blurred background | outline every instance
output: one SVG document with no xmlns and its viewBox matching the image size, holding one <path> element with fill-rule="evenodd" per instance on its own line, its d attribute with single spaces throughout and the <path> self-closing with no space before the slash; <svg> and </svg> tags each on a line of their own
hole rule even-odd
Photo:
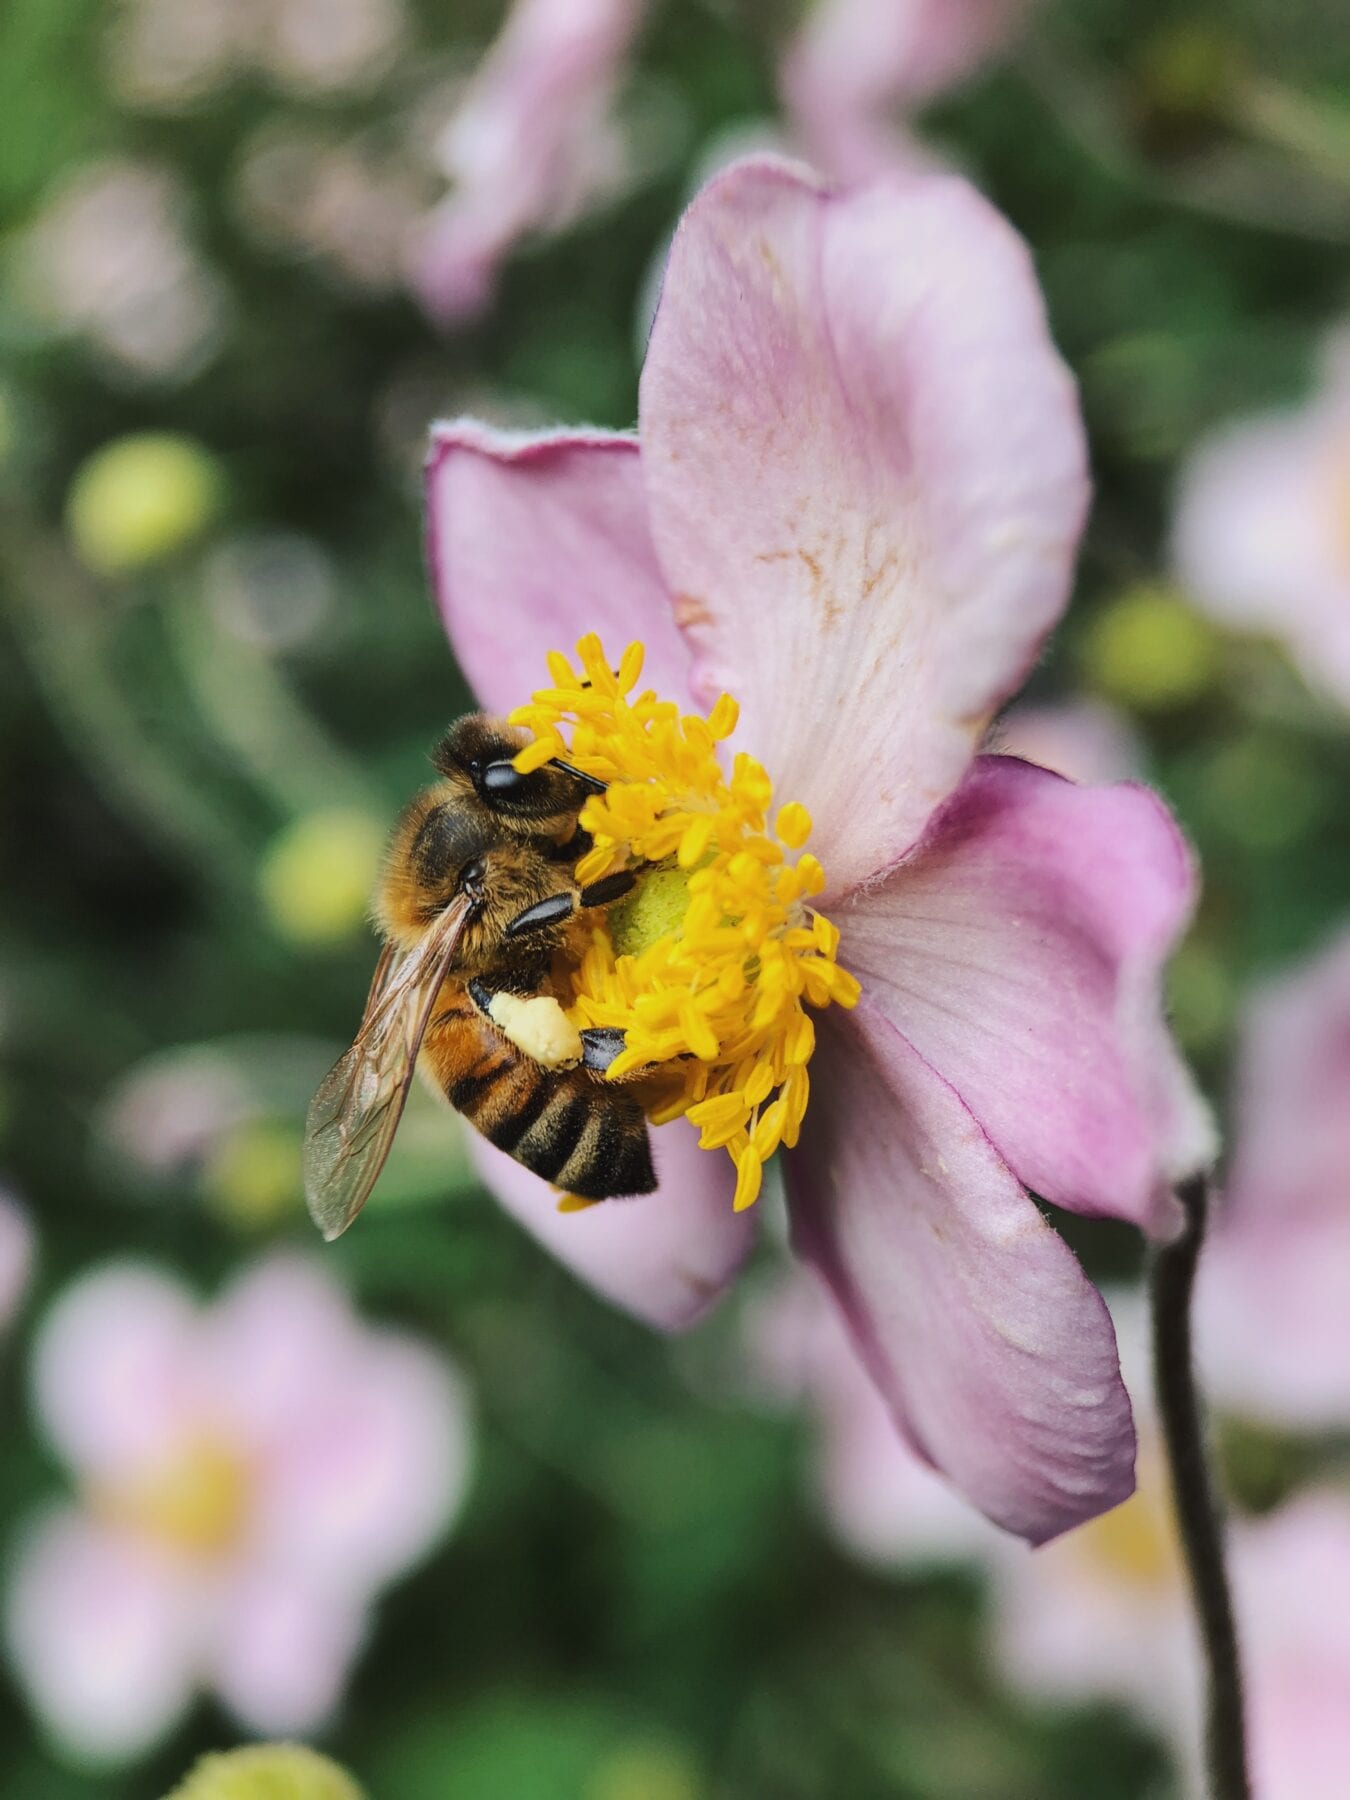
<svg viewBox="0 0 1350 1800">
<path fill-rule="evenodd" d="M 357 1020 L 375 954 L 364 911 L 383 836 L 446 722 L 471 703 L 431 608 L 421 559 L 419 465 L 430 419 L 467 410 L 504 424 L 632 424 L 646 321 L 666 239 L 688 193 L 736 149 L 776 143 L 847 179 L 880 167 L 946 163 L 970 174 L 1028 237 L 1092 430 L 1097 497 L 1073 609 L 999 741 L 1089 780 L 1141 774 L 1165 791 L 1204 862 L 1205 899 L 1172 973 L 1175 1028 L 1239 1146 L 1290 1125 L 1260 1084 L 1262 1020 L 1274 1011 L 1311 1069 L 1342 1072 L 1300 1140 L 1325 1143 L 1329 1173 L 1296 1233 L 1332 1322 L 1324 1354 L 1345 1375 L 1310 1402 L 1298 1378 L 1223 1395 L 1222 1450 L 1252 1553 L 1251 1618 L 1275 1592 L 1350 1593 L 1349 1133 L 1350 981 L 1336 935 L 1350 926 L 1350 363 L 1350 32 L 1339 0 L 928 0 L 927 4 L 525 0 L 513 18 L 487 0 L 8 0 L 0 13 L 0 901 L 0 1582 L 0 1792 L 20 1800 L 160 1800 L 198 1752 L 260 1735 L 304 1735 L 349 1767 L 375 1800 L 871 1800 L 1158 1800 L 1184 1792 L 1190 1675 L 1176 1570 L 1156 1490 L 1042 1558 L 997 1543 L 894 1453 L 771 1233 L 750 1282 L 690 1338 L 668 1345 L 588 1296 L 474 1185 L 453 1118 L 417 1096 L 361 1228 L 322 1253 L 304 1215 L 297 1165 L 305 1103 Z M 1332 1695 L 1343 1721 L 1299 1719 L 1343 1779 L 1261 1788 L 1301 1799 L 1350 1791 L 1350 1646 L 1283 1608 L 1271 1695 Z M 240 1520 L 265 1504 L 299 1544 L 320 1520 L 303 1593 L 240 1560 Z M 1141 1250 L 1125 1230 L 1070 1221 L 1065 1232 L 1129 1318 Z M 1213 1304 L 1251 1338 L 1275 1327 L 1238 1274 Z M 366 1493 L 355 1447 L 375 1444 L 394 1491 Z"/>
</svg>

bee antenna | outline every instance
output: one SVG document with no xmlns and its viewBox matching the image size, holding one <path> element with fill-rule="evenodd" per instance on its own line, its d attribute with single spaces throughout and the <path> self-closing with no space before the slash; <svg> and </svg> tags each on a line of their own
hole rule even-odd
<svg viewBox="0 0 1350 1800">
<path fill-rule="evenodd" d="M 608 783 L 581 770 L 569 763 L 558 759 L 552 759 L 552 765 L 575 779 L 593 793 L 605 793 Z"/>
</svg>

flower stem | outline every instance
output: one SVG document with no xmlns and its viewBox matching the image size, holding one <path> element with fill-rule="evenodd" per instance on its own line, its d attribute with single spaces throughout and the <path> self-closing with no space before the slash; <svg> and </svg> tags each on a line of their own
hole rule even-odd
<svg viewBox="0 0 1350 1800">
<path fill-rule="evenodd" d="M 1227 1571 L 1222 1506 L 1212 1468 L 1204 1416 L 1193 1360 L 1191 1311 L 1194 1280 L 1204 1237 L 1209 1203 L 1209 1179 L 1201 1174 L 1177 1187 L 1186 1225 L 1175 1241 L 1155 1248 L 1150 1270 L 1154 1380 L 1168 1458 L 1174 1507 L 1202 1643 L 1206 1672 L 1205 1751 L 1212 1800 L 1250 1800 L 1240 1659 Z"/>
</svg>

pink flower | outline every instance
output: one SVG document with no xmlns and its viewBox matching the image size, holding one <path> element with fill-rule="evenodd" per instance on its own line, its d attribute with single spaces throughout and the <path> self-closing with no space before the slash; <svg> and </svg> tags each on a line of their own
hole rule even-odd
<svg viewBox="0 0 1350 1800">
<path fill-rule="evenodd" d="M 1202 1267 L 1197 1307 L 1204 1362 L 1216 1395 L 1232 1408 L 1270 1421 L 1314 1428 L 1344 1428 L 1350 1424 L 1350 1067 L 1350 932 L 1343 932 L 1328 948 L 1301 967 L 1258 992 L 1248 1011 L 1239 1070 L 1234 1158 L 1219 1223 Z"/>
<path fill-rule="evenodd" d="M 1267 632 L 1284 641 L 1310 683 L 1350 705 L 1350 347 L 1344 337 L 1331 342 L 1320 391 L 1304 406 L 1231 424 L 1199 447 L 1184 473 L 1177 504 L 1173 551 L 1178 572 L 1200 606 L 1219 622 L 1240 630 Z"/>
<path fill-rule="evenodd" d="M 992 1580 L 996 1655 L 1009 1683 L 1026 1694 L 1062 1704 L 1094 1699 L 1122 1700 L 1173 1742 L 1194 1795 L 1204 1792 L 1199 1769 L 1200 1669 L 1149 1393 L 1145 1315 L 1141 1295 L 1118 1293 L 1111 1300 L 1141 1438 L 1138 1491 L 1121 1506 L 1030 1556 L 986 1528 L 899 1443 L 853 1352 L 801 1277 L 766 1297 L 748 1318 L 752 1365 L 779 1393 L 805 1396 L 820 1425 L 817 1479 L 825 1516 L 838 1541 L 865 1561 L 910 1568 L 960 1559 L 983 1565 Z M 1350 1754 L 1350 1497 L 1328 1490 L 1300 1496 L 1266 1519 L 1236 1523 L 1231 1542 L 1232 1572 L 1244 1651 L 1256 1800 L 1340 1800 Z"/>
<path fill-rule="evenodd" d="M 1165 1484 L 1155 1464 L 1127 1505 L 1031 1558 L 1001 1559 L 997 1640 L 1001 1664 L 1015 1685 L 1042 1698 L 1070 1701 L 1091 1697 L 1124 1700 L 1171 1740 L 1183 1771 L 1185 1791 L 1200 1800 L 1207 1790 L 1198 1765 L 1202 1685 L 1179 1555 L 1173 1541 Z M 1299 1496 L 1266 1518 L 1237 1522 L 1231 1534 L 1230 1563 L 1243 1656 L 1254 1800 L 1341 1800 L 1350 1757 L 1350 1499 L 1329 1489 Z"/>
<path fill-rule="evenodd" d="M 1000 217 L 959 179 L 890 180 L 837 196 L 788 165 L 747 161 L 708 185 L 677 231 L 641 384 L 641 438 L 584 431 L 516 439 L 468 422 L 438 428 L 429 472 L 430 556 L 454 648 L 484 705 L 506 711 L 538 684 L 543 653 L 593 628 L 615 645 L 641 635 L 653 688 L 707 705 L 725 688 L 739 701 L 743 744 L 811 815 L 840 956 L 863 984 L 860 1005 L 819 1014 L 810 1111 L 785 1169 L 797 1248 L 825 1277 L 900 1428 L 978 1507 L 1007 1528 L 1040 1541 L 1131 1491 L 1132 1433 L 1106 1309 L 1025 1189 L 1072 1210 L 1167 1227 L 1170 1179 L 1208 1152 L 1208 1128 L 1167 1040 L 1158 1005 L 1158 970 L 1191 905 L 1191 860 L 1165 809 L 1143 788 L 1082 789 L 1025 763 L 973 754 L 990 717 L 1021 678 L 1064 603 L 1088 491 L 1075 389 L 1050 343 L 1026 248 Z M 730 1171 L 678 1122 L 655 1131 L 659 1192 L 560 1217 L 548 1187 L 497 1153 L 482 1153 L 487 1178 L 522 1219 L 611 1298 L 661 1325 L 686 1324 L 710 1303 L 747 1254 L 750 1216 L 732 1212 Z"/>
<path fill-rule="evenodd" d="M 78 1499 L 51 1509 L 32 1526 L 13 1563 L 5 1624 L 15 1671 L 53 1733 L 76 1755 L 99 1760 L 131 1759 L 171 1729 L 198 1688 L 210 1687 L 247 1728 L 272 1735 L 309 1731 L 331 1713 L 367 1631 L 375 1593 L 425 1553 L 445 1528 L 465 1485 L 468 1449 L 467 1409 L 458 1380 L 442 1358 L 417 1341 L 362 1326 L 333 1280 L 306 1262 L 280 1255 L 253 1267 L 204 1310 L 172 1277 L 132 1263 L 106 1266 L 82 1278 L 59 1300 L 40 1331 L 35 1353 L 36 1400 L 45 1432 L 77 1476 Z"/>
<path fill-rule="evenodd" d="M 1257 1800 L 1342 1800 L 1350 1767 L 1350 1502 L 1342 1491 L 1310 1492 L 1285 1505 L 1278 1513 L 1240 1529 L 1235 1546 L 1234 1571 L 1239 1622 L 1244 1630 L 1254 1789 Z"/>
<path fill-rule="evenodd" d="M 439 161 L 453 191 L 426 223 L 414 257 L 413 282 L 428 311 L 449 321 L 471 316 L 488 303 L 501 262 L 520 239 L 534 231 L 560 232 L 621 178 L 625 158 L 610 111 L 643 10 L 641 0 L 517 0 L 501 33 L 477 70 L 440 142 Z"/>
<path fill-rule="evenodd" d="M 807 153 L 816 164 L 841 183 L 865 180 L 923 156 L 900 120 L 964 81 L 1005 46 L 1021 27 L 1028 0 L 817 0 L 785 57 L 780 79 L 784 95 Z"/>
<path fill-rule="evenodd" d="M 1199 1767 L 1201 1670 L 1162 1464 L 1144 1388 L 1131 1380 L 1141 1424 L 1140 1487 L 1127 1504 L 1030 1558 L 1002 1553 L 994 1564 L 998 1658 L 1012 1684 L 1036 1696 L 1064 1702 L 1092 1697 L 1122 1699 L 1171 1740 L 1183 1770 L 1185 1791 L 1199 1800 L 1207 1790 Z M 1300 1495 L 1266 1518 L 1234 1521 L 1230 1535 L 1230 1569 L 1243 1661 L 1254 1800 L 1340 1800 L 1350 1757 L 1350 1497 L 1328 1490 Z M 1131 1330 L 1142 1336 L 1142 1312 L 1134 1322 L 1117 1312 L 1123 1345 Z"/>
</svg>

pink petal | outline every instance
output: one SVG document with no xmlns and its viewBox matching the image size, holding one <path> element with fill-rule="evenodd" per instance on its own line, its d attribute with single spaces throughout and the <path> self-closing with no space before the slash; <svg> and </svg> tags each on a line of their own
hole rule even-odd
<svg viewBox="0 0 1350 1800">
<path fill-rule="evenodd" d="M 349 1591 L 315 1584 L 283 1565 L 259 1565 L 238 1574 L 223 1595 L 211 1680 L 221 1699 L 246 1727 L 262 1736 L 309 1735 L 325 1724 L 335 1709 L 367 1629 L 366 1610 Z"/>
<path fill-rule="evenodd" d="M 74 1282 L 55 1303 L 40 1326 L 34 1352 L 35 1402 L 47 1436 L 74 1468 L 102 1477 L 134 1473 L 170 1458 L 199 1408 L 196 1357 L 197 1310 L 191 1296 L 173 1279 L 150 1266 L 129 1262 L 106 1264 Z"/>
<path fill-rule="evenodd" d="M 891 169 L 905 155 L 906 143 L 893 117 L 900 109 L 918 107 L 968 77 L 1014 33 L 1026 9 L 1024 0 L 816 0 L 784 61 L 782 90 L 813 161 L 838 182 L 856 182 Z"/>
<path fill-rule="evenodd" d="M 467 1395 L 445 1359 L 420 1342 L 385 1331 L 363 1330 L 325 1370 L 326 1388 L 273 1449 L 260 1471 L 253 1524 L 253 1544 L 266 1559 L 306 1577 L 318 1588 L 364 1597 L 418 1560 L 444 1531 L 468 1484 L 470 1443 Z"/>
<path fill-rule="evenodd" d="M 560 231 L 607 190 L 619 186 L 626 160 L 622 139 L 607 117 L 644 7 L 641 0 L 517 0 L 500 34 L 473 77 L 440 144 L 440 161 L 454 191 L 432 215 L 414 262 L 413 281 L 429 312 L 450 320 L 472 315 L 489 299 L 500 260 L 522 236 L 533 230 Z"/>
<path fill-rule="evenodd" d="M 1178 574 L 1203 609 L 1225 625 L 1272 633 L 1286 643 L 1309 680 L 1350 705 L 1350 558 L 1346 546 L 1345 518 L 1350 487 L 1350 380 L 1345 369 L 1331 369 L 1324 393 L 1305 407 L 1244 420 L 1221 428 L 1199 446 L 1184 470 L 1177 499 L 1173 554 Z"/>
<path fill-rule="evenodd" d="M 345 1380 L 347 1370 L 358 1362 L 364 1334 L 345 1289 L 332 1273 L 311 1257 L 282 1253 L 267 1257 L 238 1275 L 201 1320 L 200 1362 L 208 1404 L 224 1429 L 252 1455 L 266 1455 L 287 1444 L 292 1436 Z"/>
<path fill-rule="evenodd" d="M 6 1626 L 11 1660 L 32 1701 L 54 1734 L 75 1754 L 89 1759 L 119 1761 L 139 1756 L 167 1734 L 187 1708 L 195 1682 L 201 1634 L 200 1600 L 186 1567 L 136 1539 L 107 1529 L 73 1507 L 45 1517 L 20 1545 L 8 1590 Z"/>
<path fill-rule="evenodd" d="M 782 1397 L 805 1400 L 817 1420 L 814 1477 L 823 1511 L 836 1537 L 856 1558 L 884 1565 L 927 1566 L 987 1555 L 999 1537 L 914 1451 L 899 1432 L 883 1398 L 866 1371 L 841 1317 L 823 1286 L 803 1271 L 767 1294 L 747 1314 L 747 1350 L 752 1369 L 771 1383 Z"/>
<path fill-rule="evenodd" d="M 1203 1260 L 1196 1299 L 1196 1336 L 1210 1394 L 1227 1410 L 1270 1423 L 1313 1431 L 1346 1429 L 1350 1419 L 1350 1213 L 1338 1219 L 1242 1221 L 1220 1218 Z"/>
<path fill-rule="evenodd" d="M 1255 991 L 1244 1022 L 1236 1100 L 1237 1132 L 1229 1184 L 1229 1210 L 1233 1223 L 1290 1222 L 1297 1218 L 1313 1223 L 1347 1216 L 1350 1193 L 1350 1020 L 1350 930 L 1345 930 L 1300 966 Z"/>
<path fill-rule="evenodd" d="M 669 598 L 651 545 L 636 439 L 602 432 L 569 432 L 540 436 L 511 436 L 467 420 L 436 427 L 428 470 L 429 559 L 436 593 L 455 654 L 479 700 L 490 710 L 506 713 L 548 682 L 544 653 L 554 648 L 570 655 L 579 636 L 595 629 L 616 658 L 629 641 L 641 638 L 648 650 L 642 683 L 679 702 L 688 696 L 689 655 L 672 620 Z"/>
<path fill-rule="evenodd" d="M 1299 969 L 1257 992 L 1244 1028 L 1236 1108 L 1236 1143 L 1228 1189 L 1201 1270 L 1196 1319 L 1204 1364 L 1214 1393 L 1229 1407 L 1273 1422 L 1332 1429 L 1350 1424 L 1350 1333 L 1346 1326 L 1350 1291 L 1350 1029 L 1350 933 L 1345 933 Z"/>
<path fill-rule="evenodd" d="M 1141 787 L 1083 788 L 1013 758 L 982 758 L 934 821 L 918 850 L 878 884 L 851 897 L 836 913 L 847 959 L 878 1006 L 962 1097 L 1020 1180 L 1051 1202 L 1077 1212 L 1117 1216 L 1160 1231 L 1172 1228 L 1171 1184 L 1212 1155 L 1210 1124 L 1165 1032 L 1159 991 L 1163 963 L 1191 911 L 1193 876 L 1187 848 L 1159 799 Z"/>
<path fill-rule="evenodd" d="M 1003 1163 L 958 1097 L 865 998 L 851 1015 L 824 1014 L 813 1072 L 814 1095 L 800 1146 L 788 1156 L 789 1194 L 797 1246 L 829 1283 L 874 1379 L 915 1448 L 997 1524 L 1037 1544 L 1125 1499 L 1133 1487 L 1134 1437 L 1108 1312 L 1073 1258 Z"/>
<path fill-rule="evenodd" d="M 838 893 L 886 866 L 917 837 L 934 806 L 956 785 L 994 708 L 1015 687 L 1064 604 L 1087 497 L 1083 435 L 1073 383 L 1047 336 L 1042 304 L 1025 244 L 977 193 L 957 177 L 895 178 L 831 197 L 787 163 L 744 161 L 708 185 L 687 211 L 672 248 L 641 387 L 643 457 L 656 549 L 698 659 L 694 689 L 705 701 L 726 687 L 743 703 L 738 743 L 764 761 L 783 799 L 800 799 L 817 821 L 812 843 Z"/>
<path fill-rule="evenodd" d="M 1247 1687 L 1255 1791 L 1262 1800 L 1342 1800 L 1350 1767 L 1350 1509 L 1343 1494 L 1327 1491 L 1304 1494 L 1274 1515 L 1237 1529 L 1232 1557 L 1237 1611 L 1247 1654 Z"/>
<path fill-rule="evenodd" d="M 559 1213 L 555 1190 L 475 1134 L 469 1146 L 485 1182 L 509 1212 L 549 1250 L 611 1302 L 659 1329 L 681 1330 L 695 1323 L 718 1299 L 747 1256 L 755 1233 L 752 1213 L 733 1212 L 734 1169 L 724 1153 L 699 1150 L 694 1131 L 681 1120 L 654 1130 L 651 1143 L 660 1186 L 651 1196 L 607 1201 L 581 1212 Z"/>
</svg>

